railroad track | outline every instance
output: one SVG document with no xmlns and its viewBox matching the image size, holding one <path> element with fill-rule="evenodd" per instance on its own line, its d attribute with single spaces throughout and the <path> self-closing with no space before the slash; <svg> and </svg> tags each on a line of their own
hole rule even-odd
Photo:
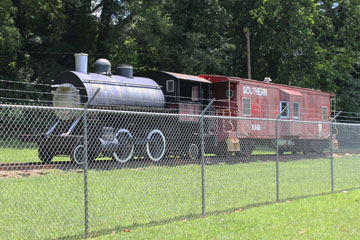
<svg viewBox="0 0 360 240">
<path fill-rule="evenodd" d="M 96 160 L 90 163 L 89 164 L 89 169 L 102 170 L 130 168 L 142 168 L 150 166 L 160 166 L 169 167 L 194 164 L 199 164 L 201 162 L 182 158 L 169 158 L 156 162 L 145 159 L 141 159 L 131 160 L 126 163 L 121 163 L 111 160 Z M 0 164 L 0 171 L 17 171 L 40 170 L 52 169 L 69 170 L 73 169 L 81 170 L 84 166 L 68 161 L 55 161 L 47 164 L 40 162 L 12 163 L 4 163 Z M 216 157 L 217 156 L 205 157 L 205 164 L 209 165 L 226 164 L 232 164 L 262 161 L 264 162 L 269 161 L 276 161 L 276 155 L 272 154 L 264 154 L 262 155 L 240 156 Z M 288 161 L 292 161 L 308 159 L 326 158 L 330 156 L 327 152 L 323 154 L 317 155 L 289 154 L 281 155 L 279 157 L 279 161 L 283 162 Z"/>
</svg>

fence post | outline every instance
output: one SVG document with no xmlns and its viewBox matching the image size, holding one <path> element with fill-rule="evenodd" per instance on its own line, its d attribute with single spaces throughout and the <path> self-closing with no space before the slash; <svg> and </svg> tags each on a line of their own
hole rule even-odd
<svg viewBox="0 0 360 240">
<path fill-rule="evenodd" d="M 333 194 L 334 190 L 334 175 L 333 158 L 333 124 L 336 119 L 341 113 L 341 111 L 340 111 L 333 117 L 335 118 L 331 119 L 330 126 L 330 142 L 331 140 L 330 147 L 330 151 L 331 167 L 331 191 Z"/>
<path fill-rule="evenodd" d="M 278 121 L 282 114 L 288 109 L 288 104 L 280 113 L 277 117 L 276 120 L 276 154 L 276 202 L 279 202 L 279 150 L 278 137 L 279 133 L 278 126 Z"/>
<path fill-rule="evenodd" d="M 100 90 L 100 88 L 99 87 L 96 91 L 84 106 L 83 121 L 83 134 L 84 154 L 84 198 L 85 218 L 85 238 L 89 238 L 89 231 L 88 210 L 88 144 L 87 119 L 87 111 L 88 107 Z"/>
<path fill-rule="evenodd" d="M 205 167 L 205 162 L 204 158 L 205 152 L 204 127 L 204 116 L 206 112 L 213 103 L 215 100 L 216 99 L 212 99 L 211 101 L 202 112 L 201 115 L 201 123 L 200 127 L 201 133 L 201 173 L 202 191 L 202 217 L 205 217 Z"/>
</svg>

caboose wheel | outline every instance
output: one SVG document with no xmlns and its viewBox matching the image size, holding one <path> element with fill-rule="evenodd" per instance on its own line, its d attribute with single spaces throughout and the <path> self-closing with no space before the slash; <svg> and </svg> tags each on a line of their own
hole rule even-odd
<svg viewBox="0 0 360 240">
<path fill-rule="evenodd" d="M 253 151 L 255 148 L 255 144 L 247 142 L 243 143 L 241 143 L 240 146 L 240 154 L 245 157 L 247 157 L 251 156 Z"/>
<path fill-rule="evenodd" d="M 41 145 L 40 145 L 38 149 L 38 156 L 40 160 L 44 163 L 49 163 L 53 159 L 54 155 L 51 150 L 53 149 L 48 149 Z"/>
<path fill-rule="evenodd" d="M 146 149 L 147 154 L 151 160 L 155 161 L 159 161 L 165 154 L 166 148 L 166 140 L 164 134 L 158 129 L 154 129 L 148 134 L 147 138 Z"/>
<path fill-rule="evenodd" d="M 220 158 L 221 159 L 226 159 L 232 156 L 232 152 L 228 151 L 228 150 L 227 146 L 226 141 L 221 141 L 217 147 L 216 152 L 216 156 Z"/>
<path fill-rule="evenodd" d="M 133 138 L 132 134 L 126 129 L 120 129 L 115 135 L 116 140 L 118 141 L 118 145 L 119 145 L 115 152 L 113 154 L 113 159 L 114 159 L 119 162 L 124 163 L 130 160 L 133 156 L 134 151 Z"/>
<path fill-rule="evenodd" d="M 308 150 L 303 150 L 303 154 L 305 155 L 309 155 L 310 153 L 310 151 Z"/>
<path fill-rule="evenodd" d="M 194 143 L 191 143 L 188 149 L 188 153 L 191 160 L 195 160 L 198 159 L 198 158 L 200 154 L 198 153 L 200 153 L 198 145 Z"/>
</svg>

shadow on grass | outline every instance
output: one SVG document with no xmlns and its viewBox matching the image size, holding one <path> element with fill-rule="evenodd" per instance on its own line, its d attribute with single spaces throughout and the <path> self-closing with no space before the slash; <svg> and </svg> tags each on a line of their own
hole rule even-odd
<svg viewBox="0 0 360 240">
<path fill-rule="evenodd" d="M 106 229 L 95 231 L 90 231 L 88 238 L 93 238 L 105 235 L 122 232 L 126 229 L 134 230 L 134 229 L 142 227 L 151 227 L 161 225 L 178 221 L 198 219 L 202 218 L 202 214 L 194 214 L 190 215 L 183 215 L 171 218 L 165 220 L 155 221 L 151 221 L 146 223 L 138 224 L 137 223 L 123 226 L 121 225 L 116 226 L 110 229 Z M 276 203 L 276 201 L 268 201 L 266 202 L 256 203 L 240 206 L 235 208 L 231 208 L 218 211 L 206 212 L 206 217 L 210 216 L 214 216 L 224 214 L 229 214 L 237 210 L 242 209 L 249 209 L 257 207 L 270 205 Z M 280 199 L 279 203 L 285 202 L 290 200 L 294 200 L 305 199 L 305 198 L 322 196 L 330 195 L 334 193 L 339 193 L 345 191 L 358 190 L 360 187 L 356 187 L 354 188 L 350 188 L 339 190 L 332 192 L 305 195 Z M 79 234 L 70 236 L 66 236 L 58 238 L 54 238 L 53 240 L 78 239 L 85 239 L 85 233 Z"/>
</svg>

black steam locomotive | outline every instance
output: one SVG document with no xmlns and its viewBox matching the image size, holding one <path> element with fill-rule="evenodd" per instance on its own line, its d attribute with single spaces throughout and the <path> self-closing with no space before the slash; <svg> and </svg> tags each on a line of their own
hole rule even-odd
<svg viewBox="0 0 360 240">
<path fill-rule="evenodd" d="M 87 54 L 76 54 L 76 71 L 64 72 L 54 80 L 52 101 L 57 119 L 56 123 L 38 139 L 38 156 L 42 162 L 50 162 L 55 156 L 68 155 L 74 161 L 79 164 L 83 162 L 84 148 L 82 109 L 99 88 L 98 93 L 90 104 L 91 108 L 97 110 L 88 112 L 88 124 L 87 128 L 88 140 L 88 159 L 93 160 L 99 156 L 110 157 L 119 162 L 126 162 L 136 156 L 146 156 L 152 160 L 157 161 L 181 149 L 183 154 L 187 154 L 191 159 L 195 159 L 199 156 L 200 142 L 200 118 L 194 117 L 187 117 L 180 114 L 188 114 L 199 115 L 210 100 L 210 81 L 199 77 L 169 72 L 150 71 L 140 73 L 134 76 L 132 67 L 124 64 L 117 66 L 113 75 L 110 62 L 105 59 L 97 60 L 94 67 L 94 73 L 87 73 Z M 157 114 L 149 115 L 143 118 L 138 113 L 133 115 L 133 111 L 164 113 L 177 113 L 177 115 L 169 114 L 169 117 Z M 215 139 L 208 130 L 207 139 Z M 192 129 L 185 135 L 183 129 Z"/>
</svg>

